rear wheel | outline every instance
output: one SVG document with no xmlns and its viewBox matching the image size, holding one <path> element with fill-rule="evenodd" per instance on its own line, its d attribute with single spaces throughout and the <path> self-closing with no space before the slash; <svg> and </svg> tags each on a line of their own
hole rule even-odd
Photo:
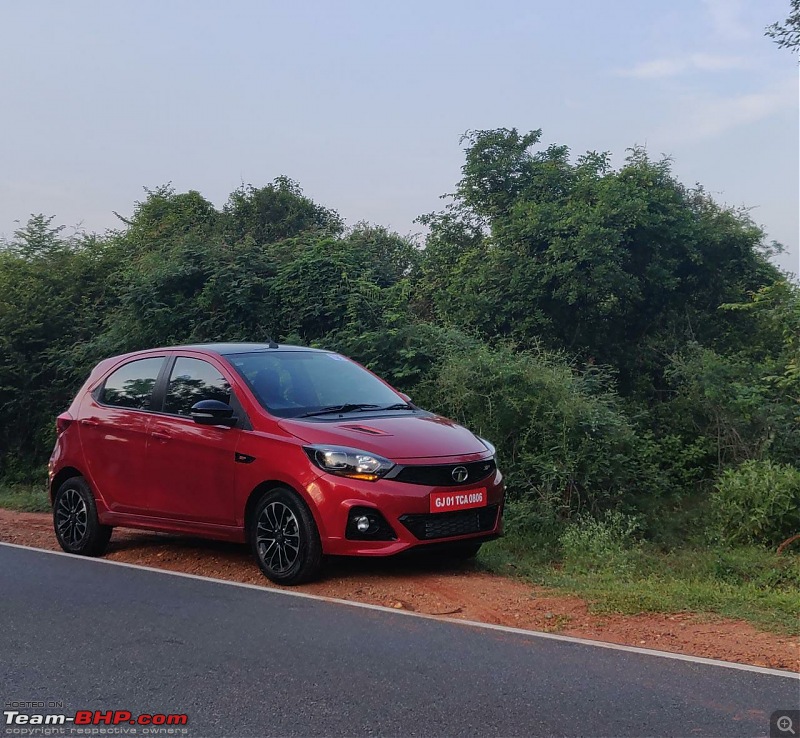
<svg viewBox="0 0 800 738">
<path fill-rule="evenodd" d="M 276 584 L 294 585 L 313 579 L 320 571 L 322 559 L 322 549 L 318 531 L 312 515 L 303 501 L 293 492 L 284 488 L 276 488 L 264 494 L 259 501 L 250 522 L 249 537 L 253 553 L 262 572 Z"/>
<path fill-rule="evenodd" d="M 67 480 L 59 487 L 54 498 L 53 511 L 54 530 L 58 541 L 63 550 L 69 553 L 90 556 L 100 556 L 105 552 L 112 533 L 112 527 L 99 523 L 95 501 L 91 490 L 83 477 L 74 477 Z"/>
</svg>

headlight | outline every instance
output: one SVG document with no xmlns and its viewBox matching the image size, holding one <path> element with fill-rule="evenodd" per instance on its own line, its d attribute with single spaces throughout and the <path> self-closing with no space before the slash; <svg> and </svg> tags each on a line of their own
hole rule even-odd
<svg viewBox="0 0 800 738">
<path fill-rule="evenodd" d="M 482 437 L 476 436 L 481 443 L 483 443 L 486 447 L 491 453 L 493 457 L 496 457 L 496 449 L 492 443 Z"/>
<path fill-rule="evenodd" d="M 345 447 L 325 445 L 320 444 L 304 447 L 306 453 L 311 461 L 319 468 L 329 473 L 344 477 L 370 481 L 374 481 L 386 475 L 393 468 L 394 463 L 387 459 L 375 454 L 357 449 Z"/>
</svg>

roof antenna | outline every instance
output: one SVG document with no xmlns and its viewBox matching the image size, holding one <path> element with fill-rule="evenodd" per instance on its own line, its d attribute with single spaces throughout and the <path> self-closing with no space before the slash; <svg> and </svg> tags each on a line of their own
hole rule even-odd
<svg viewBox="0 0 800 738">
<path fill-rule="evenodd" d="M 275 349 L 279 348 L 279 346 L 271 337 L 267 336 L 266 341 L 269 349 Z"/>
</svg>

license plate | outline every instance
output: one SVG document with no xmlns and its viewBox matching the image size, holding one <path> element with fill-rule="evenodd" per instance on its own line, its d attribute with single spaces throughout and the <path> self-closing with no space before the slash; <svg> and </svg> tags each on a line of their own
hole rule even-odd
<svg viewBox="0 0 800 738">
<path fill-rule="evenodd" d="M 488 502 L 488 495 L 486 489 L 479 489 L 463 492 L 432 492 L 430 496 L 430 512 L 435 513 L 483 507 L 487 506 Z"/>
</svg>

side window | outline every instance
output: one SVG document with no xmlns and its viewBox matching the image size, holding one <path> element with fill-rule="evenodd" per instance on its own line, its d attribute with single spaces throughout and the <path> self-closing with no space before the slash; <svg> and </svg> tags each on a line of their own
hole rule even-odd
<svg viewBox="0 0 800 738">
<path fill-rule="evenodd" d="M 107 405 L 144 410 L 150 409 L 152 392 L 164 361 L 163 357 L 135 360 L 127 363 L 113 372 L 106 380 L 100 398 L 100 402 Z"/>
<path fill-rule="evenodd" d="M 201 400 L 212 399 L 229 403 L 231 392 L 229 383 L 214 366 L 205 361 L 186 357 L 178 357 L 172 370 L 167 392 L 164 411 L 168 413 L 189 416 L 191 408 L 195 403 Z"/>
</svg>

